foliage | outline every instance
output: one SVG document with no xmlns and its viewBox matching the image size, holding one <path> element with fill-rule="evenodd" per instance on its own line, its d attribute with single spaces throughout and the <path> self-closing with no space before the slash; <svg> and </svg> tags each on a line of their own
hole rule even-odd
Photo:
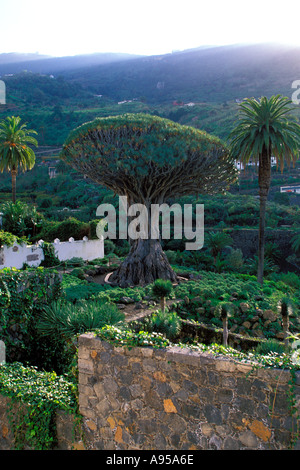
<svg viewBox="0 0 300 470">
<path fill-rule="evenodd" d="M 219 232 L 209 232 L 207 238 L 205 239 L 205 243 L 212 255 L 215 259 L 221 253 L 222 249 L 232 244 L 232 240 L 230 236 L 230 235 L 225 232 L 217 231 Z"/>
<path fill-rule="evenodd" d="M 204 271 L 199 271 L 196 279 L 187 281 L 178 285 L 174 290 L 174 296 L 178 299 L 183 299 L 183 301 L 177 304 L 176 310 L 182 318 L 205 322 L 206 324 L 222 326 L 215 314 L 215 310 L 220 302 L 231 303 L 232 310 L 229 319 L 229 324 L 230 328 L 234 324 L 241 326 L 244 321 L 250 320 L 264 310 L 272 310 L 276 315 L 279 301 L 285 296 L 288 290 L 291 301 L 294 305 L 293 313 L 290 319 L 290 331 L 299 331 L 300 290 L 296 288 L 287 287 L 287 284 L 277 280 L 271 281 L 266 280 L 263 288 L 256 282 L 256 277 L 244 274 L 222 273 L 221 274 Z M 270 337 L 275 336 L 277 329 L 266 327 L 260 319 L 260 327 L 263 332 Z M 246 313 L 242 313 L 240 308 L 241 304 L 247 305 Z M 249 331 L 249 334 L 255 334 L 255 331 Z"/>
<path fill-rule="evenodd" d="M 157 332 L 163 334 L 167 339 L 172 340 L 178 337 L 181 329 L 181 320 L 177 313 L 166 309 L 164 310 L 158 310 L 151 315 L 150 318 L 145 321 L 144 324 L 145 329 L 151 332 Z"/>
<path fill-rule="evenodd" d="M 12 175 L 12 199 L 13 203 L 16 202 L 16 192 L 15 183 L 17 171 L 19 170 L 23 172 L 32 169 L 35 163 L 35 154 L 31 147 L 38 145 L 37 140 L 30 134 L 37 134 L 37 132 L 31 129 L 27 129 L 26 124 L 21 124 L 21 118 L 12 116 L 13 117 L 8 117 L 0 122 L 0 172 L 9 171 Z"/>
<path fill-rule="evenodd" d="M 237 160 L 247 165 L 250 159 L 258 163 L 258 176 L 260 203 L 259 228 L 258 257 L 258 265 L 257 276 L 259 284 L 263 284 L 264 270 L 265 217 L 267 197 L 269 192 L 271 180 L 271 156 L 275 157 L 278 165 L 283 170 L 285 161 L 289 164 L 296 161 L 299 153 L 300 137 L 300 128 L 299 124 L 292 120 L 288 120 L 288 115 L 293 109 L 289 106 L 292 102 L 286 98 L 276 95 L 268 99 L 264 96 L 258 101 L 253 98 L 244 100 L 240 105 L 240 111 L 241 117 L 239 122 L 230 134 L 228 138 L 230 142 L 230 153 Z"/>
<path fill-rule="evenodd" d="M 285 352 L 285 348 L 283 344 L 273 339 L 269 339 L 263 342 L 262 342 L 256 347 L 255 352 L 258 354 L 262 355 L 266 355 L 270 353 L 276 353 L 280 355 L 284 353 Z"/>
<path fill-rule="evenodd" d="M 266 149 L 268 152 L 268 159 L 272 155 L 276 157 L 278 163 L 283 170 L 285 161 L 289 164 L 297 159 L 300 140 L 300 126 L 294 121 L 288 119 L 288 115 L 293 109 L 289 106 L 292 102 L 288 99 L 277 94 L 269 99 L 263 97 L 258 101 L 255 99 L 245 99 L 240 105 L 241 120 L 229 136 L 232 154 L 241 161 L 248 163 L 251 158 L 262 164 L 262 155 Z"/>
<path fill-rule="evenodd" d="M 99 118 L 78 128 L 71 133 L 64 145 L 61 158 L 78 170 L 90 176 L 93 180 L 110 188 L 118 194 L 122 194 L 125 190 L 129 198 L 144 203 L 149 196 L 148 191 L 150 184 L 164 188 L 165 198 L 177 196 L 187 193 L 203 192 L 213 192 L 234 180 L 235 176 L 235 170 L 232 161 L 228 160 L 225 149 L 219 140 L 191 127 L 181 126 L 172 121 L 144 114 L 129 114 L 106 118 Z M 185 168 L 188 175 L 189 165 L 193 165 L 193 181 L 189 181 L 188 176 L 182 180 L 182 174 Z M 138 190 L 128 183 L 128 174 L 134 181 L 139 181 Z M 202 188 L 203 173 L 210 175 L 213 185 L 206 179 Z M 172 185 L 168 183 L 170 179 L 167 170 L 172 172 Z M 84 162 L 78 157 L 85 154 Z M 95 162 L 97 166 L 97 172 L 93 171 Z M 151 203 L 156 202 L 151 194 Z M 180 173 L 181 179 L 175 184 Z M 119 176 L 117 184 L 116 171 Z M 221 171 L 220 166 L 225 170 Z"/>
<path fill-rule="evenodd" d="M 9 414 L 15 437 L 15 448 L 19 450 L 28 445 L 35 450 L 50 450 L 55 443 L 56 438 L 55 417 L 56 410 L 63 410 L 69 413 L 77 414 L 77 389 L 74 383 L 62 376 L 58 376 L 55 372 L 47 372 L 39 371 L 34 367 L 26 367 L 20 363 L 16 362 L 10 364 L 3 364 L 0 368 L 0 393 L 11 398 L 12 404 L 9 410 Z M 21 407 L 15 406 L 20 402 L 24 405 Z"/>
<path fill-rule="evenodd" d="M 56 257 L 55 249 L 54 245 L 51 243 L 43 242 L 41 246 L 42 246 L 43 254 L 44 254 L 44 258 L 40 264 L 40 266 L 48 267 L 53 267 L 57 266 L 61 263 L 57 256 Z"/>
<path fill-rule="evenodd" d="M 276 264 L 275 266 L 274 262 L 270 259 L 266 257 L 264 258 L 263 267 L 263 271 L 264 275 L 267 275 L 271 273 L 278 272 L 279 268 Z M 257 255 L 255 255 L 252 259 L 248 260 L 246 264 L 246 268 L 247 272 L 251 275 L 253 275 L 257 273 L 258 266 L 259 264 L 259 260 Z"/>
<path fill-rule="evenodd" d="M 3 214 L 2 219 L 3 225 L 3 229 L 7 232 L 19 237 L 25 237 L 30 238 L 34 236 L 40 229 L 43 223 L 43 216 L 37 212 L 36 208 L 32 205 L 27 204 L 21 201 L 16 201 L 15 203 L 11 202 L 7 202 L 1 205 L 0 210 Z"/>
<path fill-rule="evenodd" d="M 228 318 L 233 314 L 233 310 L 234 311 L 232 302 L 228 302 L 224 301 L 223 302 L 219 302 L 214 310 L 214 315 L 222 319 L 223 318 Z"/>
<path fill-rule="evenodd" d="M 113 344 L 118 345 L 125 346 L 129 348 L 143 346 L 141 347 L 164 348 L 169 345 L 169 340 L 160 333 L 152 332 L 152 333 L 145 331 L 141 330 L 137 332 L 133 331 L 129 329 L 121 328 L 114 326 L 107 325 L 98 330 L 94 331 L 94 335 Z"/>
<path fill-rule="evenodd" d="M 1 271 L 1 286 L 5 285 L 9 294 L 10 303 L 1 304 L 0 327 L 0 337 L 6 344 L 7 357 L 9 362 L 21 360 L 24 361 L 32 359 L 35 360 L 35 353 L 36 333 L 35 328 L 36 316 L 42 307 L 48 303 L 58 299 L 62 296 L 62 290 L 58 274 L 43 268 L 29 268 L 24 271 L 6 268 Z M 48 356 L 51 356 L 50 351 L 48 351 Z"/>
<path fill-rule="evenodd" d="M 53 242 L 57 238 L 61 241 L 68 241 L 71 236 L 76 240 L 80 240 L 85 236 L 90 236 L 90 224 L 82 222 L 78 220 L 73 217 L 70 217 L 62 221 L 45 221 L 40 232 L 38 236 L 39 239 L 42 239 L 48 242 Z"/>
<path fill-rule="evenodd" d="M 23 238 L 18 237 L 9 232 L 7 232 L 0 230 L 0 247 L 5 246 L 10 247 L 14 245 L 15 243 L 22 244 L 26 242 L 27 242 L 27 240 Z"/>
<path fill-rule="evenodd" d="M 124 314 L 113 304 L 104 303 L 89 301 L 82 301 L 74 304 L 59 301 L 44 307 L 37 319 L 37 330 L 43 335 L 53 337 L 61 336 L 69 340 L 76 335 L 81 334 L 88 331 L 92 331 L 100 328 L 107 324 L 111 325 L 118 324 L 124 321 Z"/>
<path fill-rule="evenodd" d="M 152 292 L 154 296 L 160 298 L 169 296 L 173 289 L 172 284 L 169 280 L 157 279 L 153 284 L 152 288 Z"/>
</svg>

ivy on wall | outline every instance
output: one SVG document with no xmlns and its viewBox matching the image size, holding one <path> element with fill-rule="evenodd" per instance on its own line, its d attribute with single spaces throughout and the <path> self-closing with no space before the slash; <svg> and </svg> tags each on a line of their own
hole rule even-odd
<svg viewBox="0 0 300 470">
<path fill-rule="evenodd" d="M 20 363 L 16 363 L 2 365 L 0 368 L 0 394 L 6 396 L 10 397 L 11 401 L 7 411 L 11 429 L 13 433 L 14 447 L 19 450 L 28 446 L 35 450 L 48 450 L 52 449 L 56 442 L 56 438 L 55 415 L 57 410 L 63 410 L 74 415 L 74 428 L 78 422 L 77 388 L 76 385 L 63 376 L 59 376 L 54 372 L 39 371 L 33 367 L 25 367 Z"/>
<path fill-rule="evenodd" d="M 32 342 L 32 336 L 34 333 L 34 325 L 35 317 L 43 306 L 54 300 L 56 300 L 62 296 L 62 288 L 59 273 L 42 268 L 19 270 L 12 268 L 5 268 L 0 271 L 0 339 L 3 340 L 6 346 L 7 357 L 9 362 L 27 359 Z"/>
</svg>

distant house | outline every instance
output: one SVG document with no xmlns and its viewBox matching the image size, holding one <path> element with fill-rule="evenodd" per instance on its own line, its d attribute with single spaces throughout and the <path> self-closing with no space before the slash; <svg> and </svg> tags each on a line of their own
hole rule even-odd
<svg viewBox="0 0 300 470">
<path fill-rule="evenodd" d="M 235 160 L 235 165 L 238 170 L 242 170 L 244 169 L 244 165 L 241 161 Z M 257 166 L 260 164 L 254 160 L 253 161 L 250 159 L 246 166 Z M 276 157 L 271 157 L 271 166 L 275 166 L 277 164 Z"/>
<path fill-rule="evenodd" d="M 300 185 L 295 185 L 291 186 L 285 186 L 280 188 L 280 192 L 283 193 L 293 193 L 300 194 Z"/>
<path fill-rule="evenodd" d="M 54 167 L 49 167 L 48 170 L 48 174 L 50 178 L 51 179 L 56 177 L 57 175 L 56 168 Z"/>
</svg>

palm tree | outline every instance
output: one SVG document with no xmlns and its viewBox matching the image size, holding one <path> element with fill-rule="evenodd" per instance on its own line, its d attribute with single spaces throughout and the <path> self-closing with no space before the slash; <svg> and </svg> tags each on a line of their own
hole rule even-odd
<svg viewBox="0 0 300 470">
<path fill-rule="evenodd" d="M 24 172 L 27 170 L 32 169 L 35 163 L 35 155 L 32 149 L 26 144 L 30 144 L 36 146 L 38 145 L 37 140 L 30 134 L 37 134 L 37 132 L 33 130 L 27 129 L 26 124 L 21 124 L 21 118 L 12 116 L 0 122 L 0 171 L 2 172 L 6 170 L 11 172 L 12 180 L 12 202 L 16 203 L 16 177 L 18 169 Z"/>
<path fill-rule="evenodd" d="M 292 102 L 287 98 L 277 95 L 269 99 L 262 97 L 259 101 L 253 98 L 244 100 L 240 105 L 241 115 L 241 120 L 229 135 L 230 147 L 231 153 L 234 158 L 247 164 L 250 158 L 258 164 L 258 176 L 260 203 L 259 230 L 258 255 L 258 264 L 257 279 L 260 284 L 263 284 L 264 248 L 265 220 L 266 204 L 270 186 L 271 176 L 271 156 L 275 157 L 279 166 L 283 171 L 285 161 L 289 164 L 297 160 L 300 143 L 300 126 L 293 120 L 289 121 L 287 118 L 288 113 L 292 110 L 289 106 Z"/>
<path fill-rule="evenodd" d="M 214 265 L 217 266 L 218 261 L 218 257 L 219 257 L 223 249 L 230 246 L 231 245 L 233 241 L 229 234 L 228 233 L 219 231 L 221 232 L 209 232 L 208 236 L 206 239 L 205 243 L 210 252 L 214 259 Z"/>
</svg>

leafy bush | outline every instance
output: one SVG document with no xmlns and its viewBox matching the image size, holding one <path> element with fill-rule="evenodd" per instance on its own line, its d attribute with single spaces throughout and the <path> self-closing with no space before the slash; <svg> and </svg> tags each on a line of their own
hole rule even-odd
<svg viewBox="0 0 300 470">
<path fill-rule="evenodd" d="M 41 227 L 44 222 L 43 220 L 43 216 L 37 212 L 36 208 L 20 201 L 15 202 L 17 203 L 7 202 L 2 205 L 0 210 L 3 214 L 2 221 L 3 230 L 19 237 L 25 237 L 30 238 L 37 234 Z"/>
<path fill-rule="evenodd" d="M 50 306 L 45 306 L 38 316 L 37 323 L 37 330 L 43 335 L 53 337 L 59 336 L 70 339 L 75 335 L 80 334 L 98 329 L 106 325 L 115 325 L 124 321 L 125 315 L 113 304 L 96 302 L 94 301 L 83 301 L 76 304 L 61 302 L 53 302 Z"/>
<path fill-rule="evenodd" d="M 54 246 L 52 243 L 44 242 L 43 241 L 42 246 L 44 257 L 44 258 L 40 264 L 40 266 L 48 267 L 52 267 L 60 265 L 60 261 L 56 255 Z"/>
<path fill-rule="evenodd" d="M 6 268 L 1 271 L 1 282 L 0 284 L 2 291 L 5 284 L 5 291 L 9 296 L 9 302 L 0 306 L 0 338 L 5 342 L 8 362 L 30 360 L 34 355 L 33 350 L 36 338 L 35 335 L 35 323 L 37 314 L 43 306 L 62 297 L 63 293 L 60 279 L 57 273 L 48 270 L 40 267 L 41 268 L 31 268 L 24 271 L 15 269 Z"/>
<path fill-rule="evenodd" d="M 24 415 L 20 414 L 21 409 L 18 407 L 20 415 L 8 410 L 13 428 L 15 439 L 15 448 L 19 450 L 27 447 L 28 445 L 35 450 L 50 450 L 55 442 L 56 438 L 55 417 L 56 410 L 64 410 L 76 414 L 77 410 L 76 387 L 73 382 L 62 376 L 59 377 L 55 372 L 38 371 L 35 367 L 26 367 L 20 363 L 15 362 L 12 364 L 3 364 L 0 368 L 0 391 L 1 395 L 10 397 L 13 402 L 22 402 L 25 406 L 23 410 Z"/>
<path fill-rule="evenodd" d="M 42 229 L 38 236 L 34 240 L 42 239 L 48 242 L 53 242 L 57 238 L 61 241 L 68 241 L 71 236 L 76 240 L 81 240 L 85 236 L 89 237 L 90 233 L 90 224 L 88 223 L 82 222 L 72 217 L 70 217 L 62 221 L 47 221 L 43 224 Z"/>
<path fill-rule="evenodd" d="M 148 331 L 161 333 L 168 339 L 173 340 L 179 335 L 181 328 L 181 320 L 179 316 L 178 316 L 176 312 L 171 312 L 167 309 L 163 310 L 165 311 L 159 310 L 152 314 L 150 318 L 145 322 L 145 327 Z"/>
<path fill-rule="evenodd" d="M 273 339 L 269 339 L 264 342 L 260 343 L 255 350 L 256 353 L 262 355 L 266 355 L 270 353 L 284 354 L 283 353 L 285 352 L 285 348 L 283 344 Z"/>
<path fill-rule="evenodd" d="M 165 299 L 171 294 L 173 287 L 171 281 L 168 280 L 158 279 L 153 283 L 152 290 L 152 292 L 153 296 L 160 299 L 161 303 L 161 309 L 164 310 L 165 308 Z"/>
<path fill-rule="evenodd" d="M 0 247 L 3 246 L 11 247 L 12 246 L 17 242 L 19 244 L 28 243 L 28 242 L 25 237 L 23 237 L 21 238 L 16 236 L 9 232 L 6 232 L 2 230 L 0 230 Z"/>
</svg>

